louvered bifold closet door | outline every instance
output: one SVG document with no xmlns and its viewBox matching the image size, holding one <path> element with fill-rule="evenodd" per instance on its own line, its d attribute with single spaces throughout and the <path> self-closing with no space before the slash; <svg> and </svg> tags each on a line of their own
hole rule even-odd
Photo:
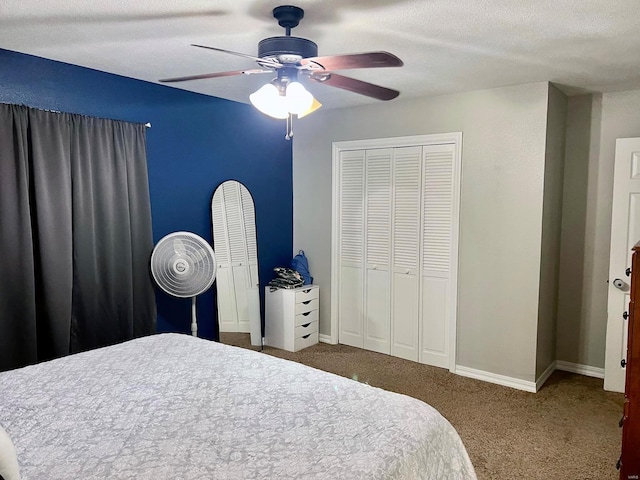
<svg viewBox="0 0 640 480">
<path fill-rule="evenodd" d="M 419 295 L 419 275 L 420 221 L 422 146 L 394 148 L 393 175 L 393 242 L 392 246 L 393 260 L 391 298 L 392 310 L 391 355 L 415 361 L 419 361 L 419 321 L 418 317 Z"/>
<path fill-rule="evenodd" d="M 339 243 L 338 247 L 339 255 L 339 300 L 338 304 L 339 338 L 339 343 L 362 348 L 363 344 L 364 314 L 363 310 L 364 272 L 364 200 L 365 196 L 364 173 L 365 152 L 361 150 L 355 151 L 344 151 L 340 153 L 338 169 L 339 173 L 339 182 L 338 186 L 339 196 Z"/>
<path fill-rule="evenodd" d="M 455 168 L 455 144 L 423 146 L 422 255 L 421 338 L 420 362 L 442 367 L 449 367 L 449 303 L 452 275 L 452 256 L 454 232 L 454 190 Z"/>
<path fill-rule="evenodd" d="M 391 229 L 392 177 L 392 163 L 393 149 L 373 149 L 366 151 L 365 172 L 365 273 L 364 349 L 390 354 L 391 313 L 390 309 L 391 265 Z"/>
</svg>

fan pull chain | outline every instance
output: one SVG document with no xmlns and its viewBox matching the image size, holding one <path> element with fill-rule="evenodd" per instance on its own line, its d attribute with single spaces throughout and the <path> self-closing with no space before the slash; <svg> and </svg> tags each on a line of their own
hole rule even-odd
<svg viewBox="0 0 640 480">
<path fill-rule="evenodd" d="M 290 140 L 293 136 L 293 115 L 289 112 L 286 123 L 286 127 L 287 131 L 285 137 L 286 140 Z"/>
</svg>

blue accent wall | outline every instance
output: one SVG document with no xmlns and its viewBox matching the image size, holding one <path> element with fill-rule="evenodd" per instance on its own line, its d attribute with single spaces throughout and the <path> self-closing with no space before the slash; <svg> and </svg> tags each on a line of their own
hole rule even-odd
<svg viewBox="0 0 640 480">
<path fill-rule="evenodd" d="M 284 139 L 285 123 L 265 117 L 251 106 L 32 56 L 0 49 L 0 102 L 139 123 L 151 123 L 153 127 L 147 130 L 147 153 L 154 242 L 173 231 L 191 231 L 212 242 L 210 206 L 214 190 L 223 180 L 234 179 L 240 181 L 250 190 L 255 202 L 261 297 L 265 285 L 272 277 L 272 267 L 289 264 L 292 252 L 292 143 Z M 190 332 L 190 300 L 173 298 L 156 289 L 159 332 Z M 213 289 L 198 297 L 199 336 L 217 339 Z"/>
</svg>

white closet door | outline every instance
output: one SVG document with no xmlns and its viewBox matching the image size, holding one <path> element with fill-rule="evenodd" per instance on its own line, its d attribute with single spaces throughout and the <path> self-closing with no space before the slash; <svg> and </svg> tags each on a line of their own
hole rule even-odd
<svg viewBox="0 0 640 480">
<path fill-rule="evenodd" d="M 366 151 L 365 172 L 365 259 L 365 299 L 364 348 L 386 354 L 390 354 L 390 339 L 391 317 L 390 307 L 391 265 L 391 221 L 392 163 L 393 149 L 374 149 Z"/>
<path fill-rule="evenodd" d="M 452 283 L 452 253 L 454 237 L 455 144 L 423 146 L 422 263 L 421 342 L 420 363 L 449 368 L 449 343 L 450 291 Z"/>
<path fill-rule="evenodd" d="M 363 150 L 341 152 L 338 165 L 340 182 L 338 186 L 339 196 L 338 206 L 339 228 L 339 284 L 338 289 L 339 299 L 338 310 L 339 332 L 339 343 L 363 348 L 363 288 L 364 254 L 364 199 L 365 195 L 364 180 L 364 168 L 365 154 Z"/>
<path fill-rule="evenodd" d="M 391 354 L 408 360 L 419 361 L 419 322 L 418 318 L 419 296 L 419 276 L 420 214 L 422 146 L 394 148 L 393 203 L 393 270 L 391 296 L 392 313 Z"/>
</svg>

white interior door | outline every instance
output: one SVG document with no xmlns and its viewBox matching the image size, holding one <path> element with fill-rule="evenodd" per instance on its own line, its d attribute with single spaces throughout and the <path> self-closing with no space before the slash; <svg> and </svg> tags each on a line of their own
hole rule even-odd
<svg viewBox="0 0 640 480">
<path fill-rule="evenodd" d="M 393 227 L 392 262 L 393 266 L 392 289 L 392 302 L 391 355 L 414 361 L 419 361 L 419 324 L 418 317 L 419 295 L 419 268 L 421 180 L 422 146 L 395 148 L 394 153 L 393 212 Z"/>
<path fill-rule="evenodd" d="M 339 318 L 339 342 L 346 345 L 363 348 L 363 340 L 364 316 L 363 312 L 364 242 L 364 171 L 365 153 L 363 149 L 354 151 L 342 151 L 338 159 L 339 183 L 336 190 L 340 192 L 337 202 L 337 209 L 336 216 L 340 233 L 337 237 L 338 263 L 339 274 L 336 281 L 338 291 L 337 314 Z"/>
<path fill-rule="evenodd" d="M 392 184 L 391 171 L 392 149 L 374 149 L 366 151 L 365 172 L 366 191 L 365 196 L 365 253 L 366 263 L 365 286 L 364 349 L 390 354 L 390 338 L 391 320 L 390 303 L 391 225 L 391 194 Z"/>
<path fill-rule="evenodd" d="M 608 305 L 607 337 L 606 342 L 604 389 L 623 393 L 625 382 L 625 371 L 622 360 L 626 360 L 628 324 L 624 314 L 628 310 L 630 281 L 625 270 L 631 266 L 631 249 L 640 239 L 640 138 L 629 138 L 616 140 L 612 218 Z"/>
<path fill-rule="evenodd" d="M 456 257 L 457 246 L 458 215 L 457 211 L 456 146 L 452 144 L 430 145 L 423 147 L 423 156 L 422 255 L 422 301 L 420 313 L 421 343 L 420 362 L 445 368 L 450 367 L 450 332 L 453 315 L 451 310 L 455 307 L 455 277 L 457 269 Z"/>
</svg>

